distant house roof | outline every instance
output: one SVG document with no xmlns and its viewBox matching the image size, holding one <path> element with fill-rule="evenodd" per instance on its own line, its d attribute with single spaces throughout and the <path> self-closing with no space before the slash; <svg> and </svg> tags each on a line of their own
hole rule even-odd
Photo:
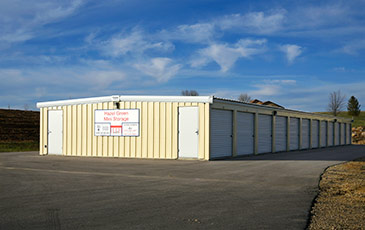
<svg viewBox="0 0 365 230">
<path fill-rule="evenodd" d="M 284 110 L 284 107 L 275 103 L 271 101 L 267 101 L 263 102 L 257 99 L 253 99 L 255 100 L 250 101 L 250 103 L 262 105 L 266 105 L 269 106 L 283 108 Z"/>
</svg>

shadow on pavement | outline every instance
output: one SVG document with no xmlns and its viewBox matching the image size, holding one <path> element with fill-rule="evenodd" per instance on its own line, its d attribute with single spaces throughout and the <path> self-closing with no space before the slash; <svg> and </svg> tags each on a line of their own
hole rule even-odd
<svg viewBox="0 0 365 230">
<path fill-rule="evenodd" d="M 306 150 L 302 150 L 286 152 L 271 153 L 267 153 L 256 155 L 237 156 L 237 157 L 222 159 L 216 159 L 213 161 L 246 161 L 269 160 L 286 160 L 290 161 L 292 160 L 296 161 L 300 160 L 307 161 L 342 161 L 353 160 L 361 157 L 365 157 L 365 145 L 350 145 L 348 146 L 340 146 L 325 148 Z"/>
</svg>

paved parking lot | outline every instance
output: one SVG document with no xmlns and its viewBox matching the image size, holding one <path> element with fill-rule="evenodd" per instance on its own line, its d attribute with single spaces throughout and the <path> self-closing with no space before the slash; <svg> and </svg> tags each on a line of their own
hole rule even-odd
<svg viewBox="0 0 365 230">
<path fill-rule="evenodd" d="M 211 161 L 155 160 L 88 158 L 52 156 L 38 156 L 36 152 L 10 153 L 0 153 L 0 229 L 213 229 L 305 229 L 311 203 L 317 192 L 317 186 L 320 175 L 326 167 L 348 160 L 365 156 L 365 146 L 345 146 L 335 148 L 253 156 L 232 160 Z"/>
</svg>

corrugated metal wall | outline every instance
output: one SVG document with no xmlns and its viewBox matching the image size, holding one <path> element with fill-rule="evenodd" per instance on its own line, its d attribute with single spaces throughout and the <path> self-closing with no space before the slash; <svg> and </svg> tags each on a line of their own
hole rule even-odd
<svg viewBox="0 0 365 230">
<path fill-rule="evenodd" d="M 317 120 L 312 120 L 312 148 L 318 148 L 319 146 L 319 121 Z"/>
<path fill-rule="evenodd" d="M 286 151 L 287 147 L 287 117 L 279 116 L 276 117 L 275 132 L 275 150 L 278 151 Z"/>
<path fill-rule="evenodd" d="M 254 114 L 252 113 L 237 112 L 237 155 L 241 155 L 252 154 L 254 153 Z"/>
<path fill-rule="evenodd" d="M 333 146 L 334 144 L 334 124 L 333 122 L 329 122 L 328 125 L 328 146 Z"/>
<path fill-rule="evenodd" d="M 272 116 L 266 115 L 259 115 L 258 122 L 258 153 L 267 153 L 272 151 Z"/>
<path fill-rule="evenodd" d="M 335 122 L 337 123 L 334 123 L 334 128 L 335 126 L 334 131 L 334 137 L 335 135 L 334 140 L 335 138 L 334 142 L 335 147 L 336 146 L 340 144 L 340 130 L 339 123 Z"/>
<path fill-rule="evenodd" d="M 327 122 L 325 121 L 321 121 L 320 123 L 321 135 L 320 139 L 321 141 L 320 146 L 322 147 L 326 147 L 327 145 Z"/>
<path fill-rule="evenodd" d="M 298 150 L 299 148 L 299 118 L 290 117 L 290 150 Z"/>
<path fill-rule="evenodd" d="M 308 149 L 310 146 L 310 120 L 308 119 L 302 119 L 302 149 Z"/>
<path fill-rule="evenodd" d="M 212 132 L 210 133 L 211 137 L 210 155 L 212 158 L 216 158 L 232 156 L 232 149 L 233 145 L 232 141 L 233 133 L 233 115 L 232 111 L 227 110 L 211 109 L 211 128 Z"/>
<path fill-rule="evenodd" d="M 199 106 L 199 159 L 209 159 L 209 103 L 189 103 L 155 102 L 120 102 L 120 109 L 140 109 L 140 137 L 130 137 L 94 136 L 94 111 L 97 109 L 114 109 L 113 101 L 103 103 L 75 105 L 47 108 L 41 108 L 41 127 L 40 154 L 47 154 L 47 122 L 47 111 L 50 109 L 61 109 L 63 112 L 63 155 L 70 156 L 114 157 L 144 158 L 174 159 L 178 158 L 178 107 L 191 106 Z"/>
<path fill-rule="evenodd" d="M 340 125 L 340 143 L 341 145 L 345 145 L 345 138 L 346 134 L 345 129 L 345 125 L 346 124 L 342 123 Z"/>
</svg>

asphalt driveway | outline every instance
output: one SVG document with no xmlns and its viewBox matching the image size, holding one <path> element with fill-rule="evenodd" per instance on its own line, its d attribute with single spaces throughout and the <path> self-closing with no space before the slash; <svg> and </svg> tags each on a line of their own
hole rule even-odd
<svg viewBox="0 0 365 230">
<path fill-rule="evenodd" d="M 38 156 L 36 152 L 14 153 L 0 153 L 0 229 L 213 229 L 305 229 L 312 201 L 317 193 L 319 177 L 326 167 L 345 161 L 365 156 L 365 146 L 344 146 L 333 148 L 245 157 L 240 159 L 205 162 L 201 161 L 173 160 L 154 160 L 91 158 L 52 156 Z"/>
</svg>

